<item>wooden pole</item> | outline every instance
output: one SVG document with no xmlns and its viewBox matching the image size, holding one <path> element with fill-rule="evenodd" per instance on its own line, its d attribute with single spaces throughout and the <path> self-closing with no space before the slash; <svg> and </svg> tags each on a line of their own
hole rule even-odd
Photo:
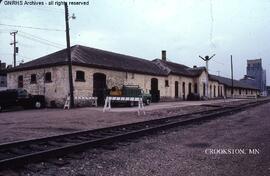
<svg viewBox="0 0 270 176">
<path fill-rule="evenodd" d="M 66 30 L 66 39 L 67 47 L 66 52 L 67 50 L 68 63 L 69 79 L 70 98 L 70 107 L 73 108 L 74 106 L 74 93 L 73 95 L 74 89 L 73 84 L 72 67 L 71 55 L 70 42 L 69 25 L 69 18 L 67 2 L 65 2 L 65 14 Z"/>
</svg>

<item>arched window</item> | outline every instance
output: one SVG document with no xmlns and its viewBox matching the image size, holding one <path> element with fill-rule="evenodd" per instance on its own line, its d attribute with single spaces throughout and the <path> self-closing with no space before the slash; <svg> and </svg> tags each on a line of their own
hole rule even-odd
<svg viewBox="0 0 270 176">
<path fill-rule="evenodd" d="M 223 88 L 224 87 L 220 86 L 220 93 L 223 98 Z"/>
<path fill-rule="evenodd" d="M 214 97 L 216 97 L 216 86 L 214 84 Z"/>
<path fill-rule="evenodd" d="M 212 98 L 212 85 L 210 85 L 210 98 Z"/>
<path fill-rule="evenodd" d="M 197 95 L 198 91 L 198 87 L 196 82 L 194 85 L 194 93 L 196 93 Z"/>
<path fill-rule="evenodd" d="M 80 81 L 84 82 L 85 80 L 85 73 L 82 71 L 76 71 L 76 81 Z"/>
<path fill-rule="evenodd" d="M 190 82 L 188 85 L 188 94 L 191 94 L 192 88 L 191 89 L 192 85 Z"/>
<path fill-rule="evenodd" d="M 19 76 L 18 77 L 18 88 L 23 88 L 23 76 L 21 75 Z"/>
<path fill-rule="evenodd" d="M 207 84 L 203 83 L 203 96 L 206 96 L 206 85 Z"/>
<path fill-rule="evenodd" d="M 182 92 L 183 100 L 185 100 L 186 92 L 185 86 L 185 82 L 183 82 L 182 85 Z"/>
<path fill-rule="evenodd" d="M 52 82 L 51 72 L 46 72 L 45 75 L 45 82 Z"/>
</svg>

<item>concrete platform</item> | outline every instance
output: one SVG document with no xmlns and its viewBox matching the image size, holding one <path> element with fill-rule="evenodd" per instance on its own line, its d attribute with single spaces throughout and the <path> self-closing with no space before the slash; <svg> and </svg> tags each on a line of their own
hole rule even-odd
<svg viewBox="0 0 270 176">
<path fill-rule="evenodd" d="M 241 101 L 247 101 L 249 100 L 241 99 L 219 99 L 217 100 L 198 101 L 186 101 L 170 102 L 166 102 L 152 103 L 149 105 L 144 107 L 145 109 L 145 111 L 150 111 L 162 109 L 173 108 L 178 108 L 190 106 L 198 106 L 208 104 L 218 104 L 234 102 Z M 138 110 L 138 109 L 137 105 L 136 107 L 112 107 L 110 111 L 111 112 L 134 112 Z M 102 111 L 104 109 L 101 107 L 93 108 L 95 107 L 91 108 L 98 111 Z"/>
<path fill-rule="evenodd" d="M 203 104 L 219 104 L 224 105 L 224 100 L 210 100 L 212 101 L 184 102 L 172 102 L 154 103 L 146 107 L 146 115 L 137 116 L 137 107 L 129 108 L 114 108 L 109 112 L 102 112 L 103 107 L 93 108 L 95 107 L 77 108 L 68 110 L 58 109 L 25 110 L 20 111 L 6 112 L 0 113 L 0 143 L 36 138 L 72 132 L 106 127 L 149 120 L 163 118 L 169 116 L 179 115 L 192 112 L 205 111 L 215 108 L 210 106 L 199 106 Z M 225 103 L 230 105 L 234 103 L 240 103 L 248 100 L 226 100 Z"/>
</svg>

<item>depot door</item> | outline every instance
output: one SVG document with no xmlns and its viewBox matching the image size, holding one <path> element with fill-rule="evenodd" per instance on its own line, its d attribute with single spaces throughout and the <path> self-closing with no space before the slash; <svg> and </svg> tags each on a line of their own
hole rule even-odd
<svg viewBox="0 0 270 176">
<path fill-rule="evenodd" d="M 178 98 L 179 97 L 178 90 L 179 92 L 178 87 L 178 81 L 175 81 L 175 98 Z"/>
<path fill-rule="evenodd" d="M 93 96 L 97 97 L 98 98 L 97 100 L 97 104 L 100 106 L 104 105 L 106 94 L 107 87 L 106 84 L 106 75 L 101 73 L 95 73 L 93 76 Z"/>
<path fill-rule="evenodd" d="M 158 89 L 158 79 L 154 78 L 152 78 L 151 81 L 151 89 L 150 91 L 152 99 L 152 102 L 158 102 L 160 99 L 160 93 Z"/>
</svg>

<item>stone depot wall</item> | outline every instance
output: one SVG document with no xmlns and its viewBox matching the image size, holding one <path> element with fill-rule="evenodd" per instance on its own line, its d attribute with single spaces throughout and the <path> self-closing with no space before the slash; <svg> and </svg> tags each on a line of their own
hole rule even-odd
<svg viewBox="0 0 270 176">
<path fill-rule="evenodd" d="M 203 93 L 203 86 L 206 82 L 208 78 L 208 74 L 204 72 L 199 76 L 195 78 L 185 77 L 186 76 L 169 75 L 168 77 L 147 75 L 127 72 L 115 71 L 103 69 L 83 67 L 81 66 L 73 66 L 74 96 L 92 96 L 93 92 L 93 75 L 96 73 L 101 73 L 106 75 L 106 83 L 108 88 L 112 88 L 113 86 L 117 86 L 120 88 L 124 85 L 139 85 L 145 92 L 149 93 L 151 86 L 151 79 L 154 78 L 158 79 L 158 88 L 160 91 L 161 100 L 175 99 L 175 85 L 178 81 L 178 99 L 186 99 L 188 94 L 189 88 L 189 83 L 191 83 L 191 92 L 194 93 L 195 84 L 197 84 L 198 92 L 202 97 Z M 67 65 L 47 68 L 16 72 L 8 73 L 7 80 L 8 88 L 18 88 L 18 76 L 23 75 L 23 86 L 29 93 L 34 94 L 45 95 L 46 101 L 50 107 L 50 101 L 55 101 L 58 107 L 63 106 L 69 91 L 68 69 Z M 225 95 L 225 87 L 217 82 L 213 81 L 208 81 L 208 94 L 210 98 L 220 97 Z M 76 71 L 83 71 L 85 74 L 85 81 L 76 81 Z M 51 72 L 52 76 L 52 82 L 44 82 L 44 76 L 46 72 Z M 36 74 L 37 80 L 35 84 L 30 83 L 31 74 Z M 250 93 L 256 94 L 256 92 L 248 90 L 249 95 Z M 226 89 L 227 93 L 230 97 L 230 90 Z M 168 86 L 164 85 L 166 80 L 168 80 Z M 216 88 L 216 92 L 214 97 L 214 85 Z M 235 88 L 235 94 L 240 93 Z M 183 89 L 183 83 L 185 83 L 184 87 L 185 91 Z"/>
<path fill-rule="evenodd" d="M 18 78 L 21 74 L 23 77 L 23 88 L 27 90 L 30 93 L 36 95 L 45 95 L 45 98 L 48 106 L 50 106 L 50 102 L 52 101 L 56 101 L 56 105 L 61 106 L 65 100 L 67 95 L 69 91 L 68 76 L 68 67 L 66 66 L 60 66 L 56 67 L 53 67 L 41 69 L 29 70 L 17 72 L 12 72 L 7 74 L 7 80 L 8 88 L 10 89 L 14 89 L 18 88 Z M 46 72 L 51 72 L 51 76 L 52 80 L 51 82 L 46 82 L 44 81 L 44 77 Z M 36 74 L 36 83 L 32 83 L 30 82 L 31 78 L 31 74 Z"/>
</svg>

